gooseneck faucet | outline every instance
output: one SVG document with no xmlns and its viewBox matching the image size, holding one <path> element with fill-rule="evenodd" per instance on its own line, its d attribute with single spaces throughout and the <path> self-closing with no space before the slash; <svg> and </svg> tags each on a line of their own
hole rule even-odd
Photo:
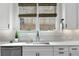
<svg viewBox="0 0 79 59">
<path fill-rule="evenodd" d="M 64 19 L 62 19 L 60 21 L 61 27 L 60 27 L 62 31 L 64 28 L 64 22 L 63 24 Z"/>
</svg>

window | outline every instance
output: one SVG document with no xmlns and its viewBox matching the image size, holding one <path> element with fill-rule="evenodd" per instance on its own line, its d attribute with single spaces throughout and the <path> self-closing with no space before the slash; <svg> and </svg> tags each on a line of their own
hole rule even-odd
<svg viewBox="0 0 79 59">
<path fill-rule="evenodd" d="M 53 31 L 56 27 L 55 28 L 56 16 L 57 16 L 56 11 L 56 3 L 21 3 L 17 4 L 19 5 L 19 11 L 20 25 L 20 30 L 31 31 L 38 31 L 36 30 L 45 31 Z"/>
</svg>

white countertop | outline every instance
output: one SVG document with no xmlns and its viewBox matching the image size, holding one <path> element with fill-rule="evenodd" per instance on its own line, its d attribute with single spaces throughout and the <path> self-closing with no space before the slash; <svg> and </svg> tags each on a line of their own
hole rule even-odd
<svg viewBox="0 0 79 59">
<path fill-rule="evenodd" d="M 49 42 L 49 44 L 36 44 L 23 42 L 11 43 L 0 43 L 0 46 L 49 46 L 62 45 L 79 45 L 79 41 L 66 41 L 62 42 Z"/>
<path fill-rule="evenodd" d="M 15 43 L 6 43 L 0 44 L 0 46 L 51 46 L 48 44 L 36 44 L 23 42 L 19 42 Z"/>
</svg>

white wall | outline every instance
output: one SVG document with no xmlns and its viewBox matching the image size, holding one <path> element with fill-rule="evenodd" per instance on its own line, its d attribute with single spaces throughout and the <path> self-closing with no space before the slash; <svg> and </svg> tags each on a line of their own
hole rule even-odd
<svg viewBox="0 0 79 59">
<path fill-rule="evenodd" d="M 68 41 L 75 40 L 79 40 L 79 30 L 64 30 L 64 32 L 55 31 L 53 32 L 45 32 L 47 33 L 41 32 L 40 35 L 41 33 L 40 37 L 40 41 L 45 41 L 43 42 L 48 41 Z M 11 17 L 10 22 L 11 26 L 10 24 L 10 29 L 6 30 L 0 30 L 0 42 L 5 42 L 6 41 L 7 42 L 11 40 L 14 40 L 14 36 L 17 25 L 15 24 L 17 23 L 16 20 L 20 19 L 17 17 L 18 15 L 17 11 L 18 11 L 16 7 L 18 5 L 16 4 L 12 4 L 10 5 L 14 7 L 10 8 L 13 10 L 9 12 L 11 12 L 11 14 L 10 19 Z M 20 41 L 26 42 L 27 41 L 33 41 L 31 40 L 35 41 L 36 37 L 36 35 L 34 32 L 33 34 L 31 33 L 27 34 L 29 33 L 24 34 L 26 33 L 21 33 Z M 57 19 L 61 18 L 61 16 L 57 16 L 59 17 Z M 61 14 L 61 12 L 58 13 Z M 14 16 L 15 14 L 16 16 Z M 59 20 L 58 19 L 58 21 L 59 21 Z"/>
</svg>

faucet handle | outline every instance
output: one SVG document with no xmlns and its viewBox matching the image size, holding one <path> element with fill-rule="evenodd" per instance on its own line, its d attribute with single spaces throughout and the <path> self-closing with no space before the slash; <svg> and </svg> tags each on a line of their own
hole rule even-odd
<svg viewBox="0 0 79 59">
<path fill-rule="evenodd" d="M 37 35 L 39 38 L 39 31 L 37 31 Z"/>
<path fill-rule="evenodd" d="M 60 22 L 63 22 L 64 20 L 65 19 L 61 19 Z"/>
</svg>

